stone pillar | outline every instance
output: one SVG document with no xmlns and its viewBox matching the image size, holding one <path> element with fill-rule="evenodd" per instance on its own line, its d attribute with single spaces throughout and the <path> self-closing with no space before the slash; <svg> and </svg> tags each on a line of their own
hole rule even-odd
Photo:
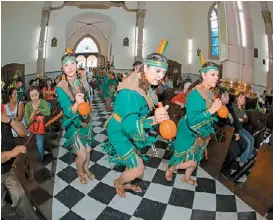
<svg viewBox="0 0 273 220">
<path fill-rule="evenodd" d="M 261 4 L 262 12 L 262 16 L 264 20 L 268 43 L 268 52 L 269 66 L 269 70 L 267 73 L 267 88 L 272 89 L 273 89 L 273 42 L 272 37 L 273 33 L 272 26 L 272 22 L 271 13 L 268 8 L 267 2 L 263 1 L 261 1 L 260 4 Z"/>
<path fill-rule="evenodd" d="M 137 40 L 136 44 L 137 44 L 136 48 L 136 52 L 137 52 L 135 57 L 135 61 L 143 61 L 143 34 L 144 24 L 144 20 L 146 13 L 145 6 L 145 2 L 138 2 L 138 7 L 136 17 L 136 27 L 138 28 L 137 35 Z"/>
<path fill-rule="evenodd" d="M 254 78 L 254 54 L 253 56 L 254 50 L 253 30 L 251 16 L 251 14 L 248 1 L 241 1 L 243 10 L 245 24 L 246 40 L 246 47 L 242 47 L 243 51 L 242 58 L 242 74 L 240 80 L 240 81 L 245 82 L 251 84 L 253 84 Z"/>
<path fill-rule="evenodd" d="M 37 69 L 37 73 L 40 74 L 44 74 L 45 70 L 45 59 L 43 58 L 44 48 L 44 43 L 46 27 L 48 24 L 50 14 L 52 3 L 51 1 L 46 1 L 44 6 L 42 10 L 42 16 L 40 30 L 40 34 L 38 52 Z"/>
<path fill-rule="evenodd" d="M 237 12 L 236 3 L 237 2 L 231 1 L 227 1 L 223 2 L 225 4 L 226 14 L 227 23 L 228 47 L 228 59 L 224 61 L 223 62 L 223 78 L 228 79 L 234 80 L 238 80 L 240 75 L 241 69 L 241 35 L 239 27 L 239 20 Z"/>
</svg>

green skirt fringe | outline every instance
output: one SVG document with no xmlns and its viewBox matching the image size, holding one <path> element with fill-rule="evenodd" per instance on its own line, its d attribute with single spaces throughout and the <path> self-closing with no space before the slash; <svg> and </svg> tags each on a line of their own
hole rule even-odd
<svg viewBox="0 0 273 220">
<path fill-rule="evenodd" d="M 92 124 L 89 128 L 88 134 L 81 134 L 81 132 L 75 131 L 74 135 L 72 137 L 67 134 L 64 135 L 64 137 L 66 140 L 62 147 L 63 147 L 69 150 L 69 152 L 74 153 L 76 153 L 79 149 L 80 151 L 80 146 L 84 146 L 85 147 L 87 146 L 92 147 L 94 142 L 94 135 L 92 127 Z"/>
<path fill-rule="evenodd" d="M 142 160 L 146 161 L 149 159 L 144 155 L 139 153 L 137 148 L 134 147 L 128 152 L 124 155 L 122 156 L 119 155 L 113 145 L 108 141 L 101 146 L 104 152 L 108 154 L 109 162 L 112 163 L 113 163 L 118 166 L 125 166 L 130 169 L 135 168 L 139 165 L 138 164 L 136 156 L 137 155 L 142 158 Z"/>
<path fill-rule="evenodd" d="M 198 165 L 200 165 L 200 161 L 203 159 L 205 150 L 207 145 L 206 143 L 205 145 L 199 146 L 193 146 L 189 149 L 187 151 L 179 152 L 178 152 L 173 149 L 174 153 L 168 163 L 169 166 L 176 166 L 182 163 L 192 160 L 196 162 L 197 162 Z M 172 146 L 173 148 L 173 145 Z"/>
</svg>

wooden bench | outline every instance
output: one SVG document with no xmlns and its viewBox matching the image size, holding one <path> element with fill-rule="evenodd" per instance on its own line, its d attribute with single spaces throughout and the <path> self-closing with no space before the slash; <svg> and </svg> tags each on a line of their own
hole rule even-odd
<svg viewBox="0 0 273 220">
<path fill-rule="evenodd" d="M 50 220 L 52 219 L 52 206 L 51 202 L 44 203 L 49 199 L 53 196 L 46 190 L 41 185 L 36 177 L 38 173 L 40 174 L 45 169 L 48 171 L 45 167 L 37 171 L 37 159 L 34 158 L 35 153 L 37 156 L 38 154 L 35 142 L 35 136 L 31 136 L 30 141 L 26 144 L 27 150 L 27 154 L 19 154 L 16 158 L 13 164 L 13 169 L 27 196 L 31 202 L 36 208 L 41 219 Z M 52 187 L 53 190 L 53 183 L 51 183 Z M 30 137 L 26 137 L 25 140 Z M 39 167 L 43 167 L 40 164 Z M 22 143 L 23 138 L 20 142 Z M 48 183 L 47 186 L 48 188 Z"/>
<path fill-rule="evenodd" d="M 212 177 L 217 178 L 220 173 L 221 169 L 223 165 L 230 145 L 234 130 L 234 128 L 228 126 L 224 126 L 226 127 L 220 128 L 216 131 L 215 138 L 210 141 L 207 148 L 208 150 L 208 157 L 211 158 L 201 165 L 204 170 L 209 173 Z"/>
<path fill-rule="evenodd" d="M 272 173 L 273 167 L 273 147 L 267 144 L 264 144 L 260 146 L 258 154 L 251 162 L 254 162 L 254 166 L 252 168 L 250 173 L 247 178 L 246 182 L 242 186 L 236 185 L 231 181 L 227 179 L 222 175 L 218 175 L 218 180 L 226 186 L 230 190 L 244 201 L 249 205 L 256 211 L 263 216 L 269 211 L 269 209 L 273 207 L 273 177 Z"/>
</svg>

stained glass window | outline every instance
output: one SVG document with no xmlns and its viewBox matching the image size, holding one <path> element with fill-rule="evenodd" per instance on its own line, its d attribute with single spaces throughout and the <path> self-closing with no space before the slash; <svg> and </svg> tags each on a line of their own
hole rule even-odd
<svg viewBox="0 0 273 220">
<path fill-rule="evenodd" d="M 214 3 L 209 12 L 209 16 L 210 16 L 209 22 L 210 44 L 211 45 L 210 50 L 210 55 L 215 58 L 218 58 L 219 56 L 219 31 L 218 18 L 217 3 Z"/>
</svg>

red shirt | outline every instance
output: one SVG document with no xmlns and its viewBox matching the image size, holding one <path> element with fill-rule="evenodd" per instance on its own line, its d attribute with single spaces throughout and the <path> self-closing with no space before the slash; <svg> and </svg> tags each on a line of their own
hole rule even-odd
<svg viewBox="0 0 273 220">
<path fill-rule="evenodd" d="M 5 105 L 1 103 L 1 113 L 4 113 L 5 111 Z"/>
<path fill-rule="evenodd" d="M 43 91 L 47 92 L 45 91 L 55 91 L 55 88 L 51 88 L 50 90 L 45 87 L 44 86 Z M 47 96 L 43 98 L 45 99 L 53 99 L 54 98 L 53 95 L 45 95 Z"/>
<path fill-rule="evenodd" d="M 174 103 L 177 101 L 183 104 L 185 104 L 186 100 L 185 95 L 184 97 L 184 93 L 179 93 L 171 99 L 171 102 Z"/>
</svg>

